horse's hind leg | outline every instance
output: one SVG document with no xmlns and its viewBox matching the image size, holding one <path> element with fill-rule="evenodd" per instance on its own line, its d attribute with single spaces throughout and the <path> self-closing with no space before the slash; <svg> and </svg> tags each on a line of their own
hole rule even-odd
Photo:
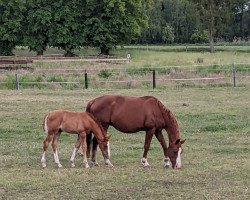
<svg viewBox="0 0 250 200">
<path fill-rule="evenodd" d="M 94 137 L 92 143 L 92 154 L 91 159 L 93 166 L 99 166 L 98 162 L 97 161 L 96 156 L 97 150 L 98 142 L 96 138 L 97 137 Z"/>
<path fill-rule="evenodd" d="M 164 167 L 166 168 L 170 167 L 170 160 L 167 154 L 167 145 L 163 136 L 162 131 L 157 131 L 155 134 L 155 135 L 157 139 L 161 145 L 163 149 L 164 153 L 164 157 L 163 161 L 164 163 Z"/>
<path fill-rule="evenodd" d="M 76 154 L 80 147 L 82 140 L 81 142 L 81 137 L 78 135 L 77 141 L 76 141 L 72 155 L 70 159 L 71 165 L 71 167 L 75 167 L 75 163 L 74 162 Z"/>
<path fill-rule="evenodd" d="M 50 142 L 52 141 L 53 137 L 53 135 L 47 135 L 47 136 L 43 142 L 43 152 L 41 160 L 42 166 L 44 169 L 46 166 L 46 151 L 48 147 Z"/>
<path fill-rule="evenodd" d="M 56 164 L 57 164 L 60 169 L 62 166 L 59 160 L 58 152 L 57 147 L 59 139 L 59 137 L 61 133 L 62 132 L 58 132 L 58 133 L 54 135 L 52 143 L 52 148 L 54 156 L 54 160 Z"/>
</svg>

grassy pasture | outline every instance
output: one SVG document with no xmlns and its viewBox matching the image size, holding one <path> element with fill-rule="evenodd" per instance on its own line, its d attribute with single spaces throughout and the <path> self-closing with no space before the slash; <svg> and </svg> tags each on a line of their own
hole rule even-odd
<svg viewBox="0 0 250 200">
<path fill-rule="evenodd" d="M 164 90 L 143 90 L 139 89 L 121 90 L 31 90 L 27 89 L 18 91 L 8 90 L 0 90 L 0 199 L 138 199 L 250 199 L 250 151 L 249 100 L 250 92 L 249 88 L 208 88 L 204 89 L 192 88 L 180 88 Z M 101 166 L 85 170 L 81 166 L 81 156 L 76 157 L 76 168 L 70 169 L 69 160 L 76 137 L 72 135 L 62 134 L 59 146 L 59 155 L 63 168 L 58 170 L 54 164 L 50 146 L 47 157 L 48 169 L 42 169 L 40 162 L 42 147 L 44 136 L 41 125 L 44 114 L 53 109 L 62 108 L 78 111 L 85 110 L 86 103 L 91 99 L 104 94 L 116 94 L 140 96 L 145 95 L 152 95 L 157 97 L 169 108 L 174 112 L 180 125 L 182 139 L 187 139 L 182 156 L 183 166 L 181 170 L 164 169 L 162 165 L 162 150 L 155 137 L 153 139 L 148 156 L 148 160 L 151 165 L 150 169 L 143 169 L 139 162 L 143 152 L 144 133 L 129 135 L 123 134 L 110 127 L 109 131 L 112 135 L 111 140 L 111 160 L 115 168 L 105 168 L 99 150 L 98 159 Z M 183 106 L 184 102 L 188 106 Z"/>
<path fill-rule="evenodd" d="M 65 61 L 51 62 L 38 61 L 28 65 L 31 71 L 20 71 L 20 81 L 23 83 L 20 88 L 67 88 L 69 89 L 82 88 L 84 84 L 84 78 L 83 73 L 84 69 L 90 70 L 89 83 L 90 88 L 106 88 L 110 89 L 121 88 L 152 88 L 152 69 L 156 69 L 157 73 L 157 85 L 159 88 L 172 87 L 225 87 L 232 86 L 232 68 L 235 68 L 237 72 L 236 77 L 237 86 L 249 86 L 250 46 L 216 46 L 216 53 L 212 54 L 207 51 L 208 47 L 204 46 L 129 46 L 122 48 L 118 48 L 111 51 L 112 56 L 125 57 L 129 52 L 132 59 L 130 63 L 116 63 L 77 61 L 63 62 Z M 0 73 L 0 89 L 15 89 L 15 76 L 16 70 L 10 72 Z M 76 52 L 79 56 L 94 55 L 98 55 L 98 49 L 90 48 L 83 48 Z M 24 48 L 17 48 L 14 53 L 19 56 L 29 56 L 34 55 L 34 52 L 29 52 Z M 50 48 L 44 54 L 63 54 L 61 50 Z M 217 80 L 187 80 L 173 81 L 170 79 L 194 79 L 203 78 L 217 78 Z M 74 71 L 65 73 L 64 69 L 77 69 L 83 71 Z M 41 82 L 55 82 L 52 84 L 41 84 Z M 65 84 L 61 82 L 78 82 L 73 84 Z M 57 70 L 55 73 L 49 70 Z"/>
</svg>

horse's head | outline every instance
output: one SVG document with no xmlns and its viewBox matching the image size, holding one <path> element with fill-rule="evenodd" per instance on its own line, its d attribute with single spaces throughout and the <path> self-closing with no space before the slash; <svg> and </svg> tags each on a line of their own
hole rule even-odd
<svg viewBox="0 0 250 200">
<path fill-rule="evenodd" d="M 102 152 L 104 157 L 108 159 L 110 158 L 110 147 L 109 140 L 111 136 L 112 135 L 105 137 L 104 140 L 100 141 L 98 141 L 99 145 L 99 149 L 100 148 Z"/>
<path fill-rule="evenodd" d="M 182 148 L 182 144 L 186 141 L 184 140 L 177 139 L 175 143 L 170 145 L 167 150 L 167 153 L 169 157 L 172 164 L 173 169 L 180 169 L 181 167 L 181 154 L 183 150 Z"/>
</svg>

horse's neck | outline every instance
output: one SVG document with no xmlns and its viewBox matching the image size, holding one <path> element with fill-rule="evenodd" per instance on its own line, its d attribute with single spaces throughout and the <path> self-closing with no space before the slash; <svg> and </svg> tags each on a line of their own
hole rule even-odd
<svg viewBox="0 0 250 200">
<path fill-rule="evenodd" d="M 169 145 L 171 145 L 175 144 L 175 143 L 179 137 L 180 133 L 179 135 L 179 127 L 177 121 L 175 117 L 171 111 L 166 109 L 165 112 L 164 118 L 165 120 L 166 130 L 168 134 L 169 140 Z"/>
</svg>

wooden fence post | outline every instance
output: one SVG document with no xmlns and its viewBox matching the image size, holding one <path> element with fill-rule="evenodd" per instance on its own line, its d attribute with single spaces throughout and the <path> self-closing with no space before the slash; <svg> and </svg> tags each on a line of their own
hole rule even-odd
<svg viewBox="0 0 250 200">
<path fill-rule="evenodd" d="M 233 64 L 232 74 L 233 86 L 234 87 L 236 87 L 236 70 Z"/>
<path fill-rule="evenodd" d="M 19 78 L 18 74 L 15 74 L 16 83 L 15 81 L 16 85 L 15 83 L 16 89 L 17 90 L 19 90 L 20 86 Z"/>
<path fill-rule="evenodd" d="M 85 89 L 88 89 L 88 75 L 86 69 L 85 72 Z"/>
<path fill-rule="evenodd" d="M 156 86 L 156 83 L 155 70 L 153 70 L 153 90 Z"/>
</svg>

